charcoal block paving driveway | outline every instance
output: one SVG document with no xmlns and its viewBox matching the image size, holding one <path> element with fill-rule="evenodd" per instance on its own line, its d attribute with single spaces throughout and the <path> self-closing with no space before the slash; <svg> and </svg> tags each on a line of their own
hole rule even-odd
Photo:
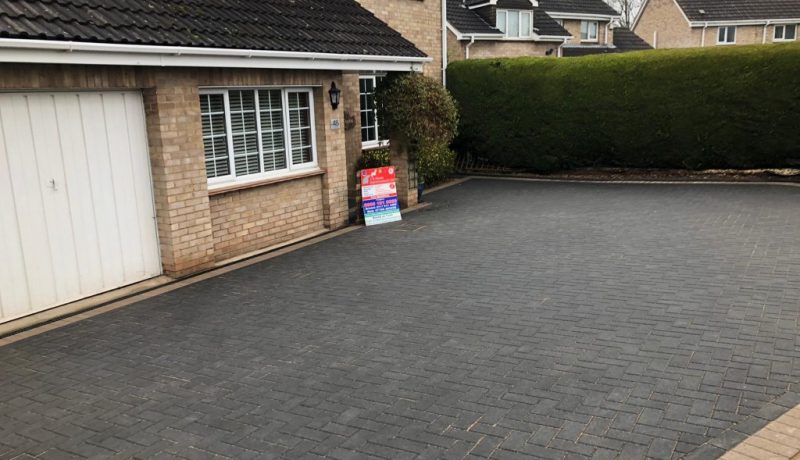
<svg viewBox="0 0 800 460">
<path fill-rule="evenodd" d="M 475 179 L 430 195 L 431 206 L 396 224 L 359 230 L 301 250 L 0 348 L 0 458 L 272 458 L 651 458 L 714 457 L 749 424 L 776 417 L 795 401 L 800 379 L 800 187 L 764 186 L 577 184 Z"/>
</svg>

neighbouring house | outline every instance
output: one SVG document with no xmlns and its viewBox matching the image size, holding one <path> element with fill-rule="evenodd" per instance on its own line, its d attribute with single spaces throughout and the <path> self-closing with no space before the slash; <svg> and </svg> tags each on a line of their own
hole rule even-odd
<svg viewBox="0 0 800 460">
<path fill-rule="evenodd" d="M 591 49 L 597 53 L 605 52 L 610 48 L 614 48 L 613 32 L 614 24 L 619 22 L 621 16 L 617 11 L 602 0 L 539 0 L 539 4 L 550 17 L 557 21 L 570 33 L 571 37 L 565 44 L 562 51 L 562 55 L 569 56 L 573 50 L 577 48 L 582 50 Z"/>
<path fill-rule="evenodd" d="M 796 40 L 800 18 L 800 0 L 645 0 L 634 22 L 633 31 L 655 48 L 674 48 L 722 46 L 741 44 L 760 44 L 790 42 Z"/>
<path fill-rule="evenodd" d="M 448 58 L 450 62 L 467 59 L 478 58 L 528 56 L 557 56 L 559 48 L 570 38 L 570 33 L 547 14 L 538 4 L 536 0 L 447 0 Z"/>
<path fill-rule="evenodd" d="M 347 225 L 349 159 L 359 155 L 366 135 L 358 116 L 346 116 L 347 107 L 356 110 L 370 76 L 397 71 L 421 71 L 429 56 L 354 0 L 237 1 L 206 0 L 187 3 L 175 1 L 113 3 L 103 0 L 9 0 L 0 11 L 0 191 L 0 324 L 162 274 L 179 277 L 204 270 L 220 263 Z"/>
<path fill-rule="evenodd" d="M 528 56 L 577 56 L 647 49 L 651 48 L 629 30 L 617 27 L 621 15 L 602 0 L 448 0 L 447 7 L 448 43 L 448 61 L 477 58 Z M 618 29 L 622 33 L 618 42 L 615 38 L 615 33 Z"/>
</svg>

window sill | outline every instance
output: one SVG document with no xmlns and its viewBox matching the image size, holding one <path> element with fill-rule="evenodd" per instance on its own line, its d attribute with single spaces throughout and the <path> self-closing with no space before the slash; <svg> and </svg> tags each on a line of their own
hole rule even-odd
<svg viewBox="0 0 800 460">
<path fill-rule="evenodd" d="M 325 169 L 316 168 L 307 170 L 301 171 L 279 176 L 255 180 L 230 183 L 209 185 L 208 190 L 208 195 L 213 196 L 253 188 L 276 184 L 289 181 L 322 175 L 326 173 Z"/>
<path fill-rule="evenodd" d="M 386 142 L 382 144 L 362 144 L 362 146 L 361 150 L 363 151 L 367 151 L 383 149 L 391 147 L 388 141 L 384 141 Z"/>
</svg>

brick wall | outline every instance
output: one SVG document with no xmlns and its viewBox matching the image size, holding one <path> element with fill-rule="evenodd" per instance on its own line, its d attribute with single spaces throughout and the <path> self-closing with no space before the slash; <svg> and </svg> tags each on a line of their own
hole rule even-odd
<svg viewBox="0 0 800 460">
<path fill-rule="evenodd" d="M 424 66 L 424 74 L 440 81 L 442 76 L 442 20 L 441 9 L 443 0 L 356 0 L 364 7 L 401 34 L 434 60 Z"/>
<path fill-rule="evenodd" d="M 222 260 L 253 251 L 324 229 L 322 193 L 322 180 L 320 175 L 278 183 L 273 185 L 248 189 L 212 196 L 210 203 L 215 255 L 216 260 Z"/>
<path fill-rule="evenodd" d="M 206 268 L 217 261 L 290 240 L 326 228 L 337 228 L 347 224 L 347 178 L 344 128 L 332 129 L 329 122 L 334 118 L 344 119 L 343 109 L 333 110 L 327 100 L 327 91 L 332 81 L 343 85 L 342 72 L 232 69 L 193 69 L 39 65 L 4 65 L 0 66 L 0 90 L 92 90 L 141 89 L 143 94 L 162 262 L 165 273 L 172 276 L 180 276 Z M 260 86 L 265 85 L 313 86 L 318 162 L 324 172 L 313 176 L 276 183 L 251 184 L 251 188 L 209 194 L 205 170 L 199 104 L 199 89 L 205 86 Z"/>
<path fill-rule="evenodd" d="M 612 32 L 608 21 L 598 21 L 598 40 L 595 42 L 581 42 L 581 20 L 564 19 L 563 26 L 573 37 L 567 41 L 567 45 L 586 45 L 590 46 L 597 45 L 609 45 L 613 44 L 613 32 Z M 605 36 L 608 32 L 608 37 Z"/>
<path fill-rule="evenodd" d="M 498 57 L 514 57 L 523 56 L 546 57 L 546 51 L 553 49 L 552 57 L 557 57 L 560 43 L 546 42 L 516 41 L 476 41 L 469 49 L 469 58 L 474 59 Z M 470 41 L 460 41 L 458 44 L 462 51 L 457 55 L 464 56 L 466 53 L 466 47 Z"/>
</svg>

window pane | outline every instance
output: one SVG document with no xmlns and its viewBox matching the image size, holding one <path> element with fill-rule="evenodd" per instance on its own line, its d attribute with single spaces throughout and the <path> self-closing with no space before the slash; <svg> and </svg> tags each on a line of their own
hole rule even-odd
<svg viewBox="0 0 800 460">
<path fill-rule="evenodd" d="M 774 38 L 779 40 L 784 38 L 784 26 L 775 26 L 774 33 Z"/>
<path fill-rule="evenodd" d="M 374 94 L 376 85 L 376 77 L 360 77 L 360 110 L 362 143 L 375 141 L 378 140 L 377 133 L 377 125 L 375 109 L 375 98 Z"/>
<path fill-rule="evenodd" d="M 527 12 L 522 12 L 520 20 L 520 36 L 525 37 L 531 37 L 531 14 Z"/>
<path fill-rule="evenodd" d="M 581 24 L 581 40 L 588 40 L 588 22 L 586 21 L 582 21 Z"/>
<path fill-rule="evenodd" d="M 512 37 L 518 37 L 520 34 L 519 12 L 515 11 L 508 11 L 508 29 L 505 36 Z"/>
<path fill-rule="evenodd" d="M 262 142 L 264 171 L 272 171 L 286 168 L 287 166 L 284 136 L 283 105 L 281 90 L 258 90 Z"/>
<path fill-rule="evenodd" d="M 592 40 L 596 40 L 598 37 L 598 23 L 596 22 L 590 22 L 589 25 L 589 39 Z"/>
<path fill-rule="evenodd" d="M 231 127 L 234 163 L 236 176 L 255 174 L 261 172 L 257 134 L 255 103 L 255 91 L 247 90 L 245 91 L 230 91 L 229 96 Z"/>
<path fill-rule="evenodd" d="M 309 93 L 305 92 L 288 92 L 289 108 L 289 117 L 290 139 L 292 164 L 295 165 L 314 162 L 313 156 L 311 114 L 310 100 Z"/>
<path fill-rule="evenodd" d="M 718 42 L 722 42 L 721 43 L 726 41 L 726 28 L 722 27 L 720 27 L 718 33 Z"/>
<path fill-rule="evenodd" d="M 785 28 L 784 39 L 789 40 L 794 40 L 796 36 L 796 25 L 786 25 Z"/>
<path fill-rule="evenodd" d="M 728 33 L 727 42 L 731 43 L 735 43 L 736 31 L 736 27 L 729 27 L 728 29 Z"/>
<path fill-rule="evenodd" d="M 499 10 L 497 11 L 496 22 L 496 27 L 502 32 L 506 32 L 507 28 L 506 27 L 506 21 L 507 15 L 506 11 Z"/>
<path fill-rule="evenodd" d="M 220 94 L 200 95 L 202 130 L 207 178 L 226 176 L 230 174 L 228 145 L 224 111 L 224 96 Z"/>
</svg>

